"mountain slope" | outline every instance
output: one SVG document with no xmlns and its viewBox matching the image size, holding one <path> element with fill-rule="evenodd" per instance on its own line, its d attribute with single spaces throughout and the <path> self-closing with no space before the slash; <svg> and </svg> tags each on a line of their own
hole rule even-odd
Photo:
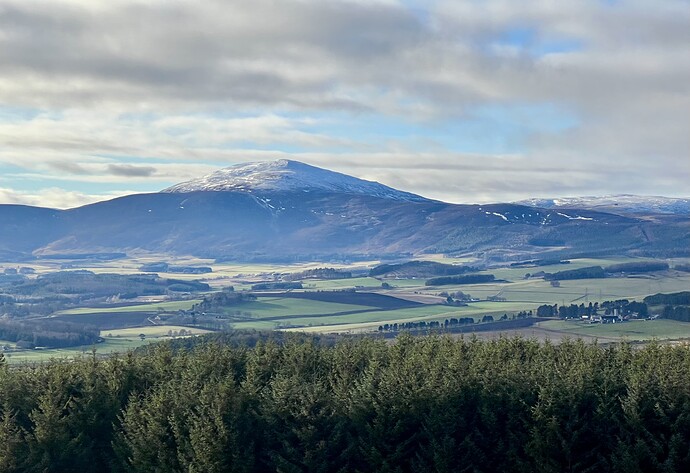
<svg viewBox="0 0 690 473">
<path fill-rule="evenodd" d="M 376 182 L 368 181 L 295 161 L 281 159 L 277 161 L 245 163 L 222 169 L 203 177 L 184 182 L 163 190 L 162 193 L 184 193 L 204 191 L 237 191 L 254 193 L 291 192 L 334 192 L 357 195 L 364 195 L 404 201 L 420 202 L 430 200 L 420 196 L 394 189 Z"/>
<path fill-rule="evenodd" d="M 260 197 L 242 192 L 203 192 L 167 193 L 129 196 L 68 211 L 61 215 L 61 222 L 71 229 L 68 236 L 46 245 L 41 252 L 65 252 L 79 248 L 128 251 L 139 249 L 230 259 L 316 259 L 341 255 L 388 255 L 422 251 L 445 252 L 500 251 L 544 251 L 546 246 L 564 246 L 569 239 L 579 251 L 596 246 L 581 236 L 583 226 L 601 235 L 619 233 L 606 248 L 633 248 L 644 241 L 636 232 L 629 232 L 635 221 L 618 216 L 588 212 L 577 219 L 554 212 L 514 205 L 464 206 L 433 202 L 408 202 L 370 196 L 320 192 L 301 193 L 281 192 Z"/>
<path fill-rule="evenodd" d="M 55 253 L 81 253 L 146 251 L 232 260 L 286 261 L 393 257 L 397 255 L 423 252 L 480 255 L 490 260 L 620 254 L 667 256 L 690 254 L 690 223 L 687 218 L 642 218 L 581 209 L 547 209 L 515 204 L 457 205 L 430 200 L 374 183 L 290 161 L 234 167 L 157 193 L 132 195 L 64 211 L 0 205 L 0 253 L 18 258 Z"/>
</svg>

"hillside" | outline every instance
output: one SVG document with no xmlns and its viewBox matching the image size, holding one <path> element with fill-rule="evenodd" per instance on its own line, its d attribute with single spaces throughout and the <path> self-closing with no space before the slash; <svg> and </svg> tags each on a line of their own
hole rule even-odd
<svg viewBox="0 0 690 473">
<path fill-rule="evenodd" d="M 690 199 L 672 198 L 657 196 L 640 196 L 624 194 L 620 195 L 573 197 L 563 197 L 551 199 L 530 199 L 518 202 L 520 204 L 551 209 L 586 209 L 614 213 L 639 215 L 640 214 L 657 214 L 690 215 Z"/>
<path fill-rule="evenodd" d="M 474 254 L 493 260 L 529 259 L 534 256 L 556 258 L 583 255 L 619 254 L 669 256 L 688 254 L 690 250 L 690 224 L 686 218 L 660 219 L 639 218 L 589 210 L 554 210 L 514 204 L 456 205 L 431 200 L 371 182 L 290 161 L 284 160 L 269 164 L 233 167 L 153 194 L 137 194 L 63 211 L 0 204 L 0 253 L 15 260 L 42 257 L 56 253 L 105 253 L 141 251 L 207 257 L 225 260 L 282 261 L 374 258 L 390 258 L 421 253 Z"/>
</svg>

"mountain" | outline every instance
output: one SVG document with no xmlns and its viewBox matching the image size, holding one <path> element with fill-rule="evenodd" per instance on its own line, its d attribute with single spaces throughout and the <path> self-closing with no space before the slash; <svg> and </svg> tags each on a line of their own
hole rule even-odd
<svg viewBox="0 0 690 473">
<path fill-rule="evenodd" d="M 0 204 L 0 258 L 17 260 L 61 254 L 83 255 L 143 252 L 164 253 L 241 261 L 351 260 L 361 258 L 391 258 L 420 253 L 475 254 L 491 261 L 539 258 L 562 258 L 580 256 L 623 255 L 677 256 L 690 254 L 690 223 L 686 217 L 654 217 L 616 214 L 587 209 L 545 208 L 519 204 L 457 205 L 432 200 L 382 185 L 292 161 L 280 161 L 239 165 L 152 194 L 136 194 L 63 211 Z"/>
<path fill-rule="evenodd" d="M 573 197 L 563 197 L 551 199 L 532 199 L 515 202 L 519 204 L 549 209 L 584 209 L 628 215 L 651 214 L 663 214 L 690 215 L 690 199 L 672 198 L 657 196 L 639 196 L 627 194 L 620 195 Z"/>
<path fill-rule="evenodd" d="M 218 192 L 236 191 L 262 194 L 278 192 L 332 192 L 356 195 L 363 195 L 403 201 L 417 202 L 430 201 L 424 197 L 394 189 L 379 183 L 365 180 L 291 160 L 281 159 L 277 161 L 246 163 L 222 169 L 206 176 L 181 183 L 163 190 L 164 193 L 183 193 L 213 191 Z"/>
</svg>

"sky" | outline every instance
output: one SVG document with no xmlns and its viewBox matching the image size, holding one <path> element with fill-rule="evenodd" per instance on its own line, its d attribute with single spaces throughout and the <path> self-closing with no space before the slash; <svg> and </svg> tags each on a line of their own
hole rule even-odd
<svg viewBox="0 0 690 473">
<path fill-rule="evenodd" d="M 131 193 L 150 192 L 238 163 L 287 158 L 365 178 L 433 198 L 460 203 L 512 201 L 533 197 L 628 194 L 688 197 L 690 177 L 690 0 L 533 0 L 526 2 L 511 0 L 203 0 L 98 1 L 72 0 L 0 0 L 0 202 L 67 208 Z"/>
</svg>

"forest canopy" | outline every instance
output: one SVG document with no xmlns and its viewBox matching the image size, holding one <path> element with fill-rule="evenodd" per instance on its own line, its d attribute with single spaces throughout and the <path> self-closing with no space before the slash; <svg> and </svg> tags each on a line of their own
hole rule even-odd
<svg viewBox="0 0 690 473">
<path fill-rule="evenodd" d="M 544 471 L 650 472 L 690 471 L 690 349 L 653 344 L 637 350 L 626 344 L 608 347 L 567 340 L 558 345 L 517 338 L 486 340 L 402 336 L 393 344 L 371 338 L 324 345 L 308 338 L 283 336 L 281 342 L 261 341 L 252 348 L 191 340 L 159 345 L 142 355 L 106 358 L 86 357 L 79 360 L 0 369 L 0 471 L 158 472 L 285 471 Z"/>
</svg>

